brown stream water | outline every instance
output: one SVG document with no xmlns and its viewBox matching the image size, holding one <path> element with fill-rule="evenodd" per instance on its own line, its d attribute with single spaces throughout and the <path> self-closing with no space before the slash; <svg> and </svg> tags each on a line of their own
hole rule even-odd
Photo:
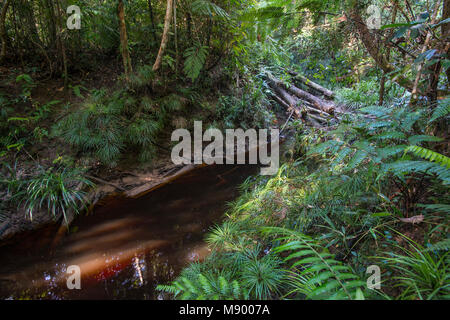
<svg viewBox="0 0 450 320">
<path fill-rule="evenodd" d="M 138 199 L 112 199 L 106 204 L 96 207 L 88 216 L 82 215 L 73 222 L 71 230 L 55 248 L 51 246 L 57 227 L 51 226 L 19 236 L 8 244 L 0 248 L 0 299 L 163 299 L 162 295 L 155 290 L 156 285 L 166 283 L 174 279 L 189 262 L 203 259 L 210 253 L 203 239 L 211 226 L 221 221 L 228 201 L 232 200 L 238 195 L 237 187 L 249 176 L 258 172 L 256 166 L 241 166 L 215 165 L 197 169 L 162 187 Z M 81 289 L 68 290 L 66 282 L 69 275 L 66 271 L 69 265 L 78 265 L 81 269 Z"/>
</svg>

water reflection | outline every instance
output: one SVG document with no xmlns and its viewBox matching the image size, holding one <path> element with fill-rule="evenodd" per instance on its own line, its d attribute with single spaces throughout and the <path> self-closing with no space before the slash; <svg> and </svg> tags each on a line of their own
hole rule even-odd
<svg viewBox="0 0 450 320">
<path fill-rule="evenodd" d="M 221 219 L 226 202 L 232 200 L 236 195 L 236 186 L 244 181 L 247 176 L 256 172 L 256 167 L 248 166 L 212 166 L 199 169 L 139 199 L 123 199 L 95 209 L 94 214 L 76 219 L 74 225 L 79 231 L 66 236 L 56 248 L 51 248 L 54 232 L 52 227 L 23 236 L 13 244 L 0 248 L 0 297 L 13 299 L 22 298 L 45 299 L 155 299 L 163 297 L 154 291 L 155 285 L 172 280 L 187 263 L 203 259 L 209 254 L 209 250 L 202 240 L 205 233 L 211 225 Z M 81 290 L 68 290 L 66 286 L 67 275 L 66 270 L 69 265 L 79 265 L 82 273 Z"/>
</svg>

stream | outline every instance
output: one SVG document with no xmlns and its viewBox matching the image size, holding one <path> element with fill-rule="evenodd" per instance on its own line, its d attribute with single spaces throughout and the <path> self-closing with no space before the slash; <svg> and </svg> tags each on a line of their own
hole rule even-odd
<svg viewBox="0 0 450 320">
<path fill-rule="evenodd" d="M 164 295 L 155 290 L 156 285 L 163 284 L 175 279 L 183 267 L 191 262 L 204 259 L 210 252 L 204 241 L 205 235 L 213 225 L 220 222 L 223 218 L 227 203 L 238 196 L 237 187 L 248 177 L 257 173 L 257 166 L 245 165 L 213 165 L 194 170 L 164 186 L 137 199 L 121 198 L 112 198 L 101 205 L 97 205 L 89 215 L 79 215 L 71 226 L 71 231 L 56 245 L 52 245 L 57 229 L 54 225 L 20 235 L 0 248 L 0 299 L 165 299 Z M 81 270 L 81 290 L 67 288 L 67 266 L 78 265 Z"/>
</svg>

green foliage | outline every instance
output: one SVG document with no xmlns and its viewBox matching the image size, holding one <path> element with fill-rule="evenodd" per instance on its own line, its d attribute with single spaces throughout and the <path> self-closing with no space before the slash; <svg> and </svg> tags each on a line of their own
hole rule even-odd
<svg viewBox="0 0 450 320">
<path fill-rule="evenodd" d="M 81 170 L 61 167 L 53 169 L 44 170 L 39 167 L 38 174 L 30 177 L 19 177 L 17 174 L 17 169 L 10 167 L 10 177 L 0 182 L 7 185 L 8 192 L 12 195 L 11 201 L 17 203 L 19 208 L 24 207 L 28 218 L 33 219 L 33 215 L 36 211 L 45 210 L 55 218 L 58 218 L 61 214 L 67 222 L 67 215 L 69 209 L 77 214 L 86 202 L 85 195 L 83 188 L 93 186 L 92 182 L 85 178 Z"/>
<path fill-rule="evenodd" d="M 158 285 L 157 290 L 163 291 L 169 293 L 182 300 L 227 300 L 234 299 L 239 300 L 244 299 L 248 299 L 248 295 L 236 279 L 230 282 L 223 276 L 211 275 L 206 276 L 200 273 L 191 279 L 184 276 L 181 276 L 170 285 Z"/>
<path fill-rule="evenodd" d="M 122 155 L 127 151 L 138 151 L 141 160 L 146 161 L 152 158 L 156 152 L 154 144 L 172 112 L 182 110 L 184 105 L 182 97 L 175 95 L 171 95 L 155 100 L 148 97 L 140 97 L 140 102 L 126 90 L 117 90 L 110 96 L 103 90 L 94 92 L 83 108 L 68 115 L 55 128 L 53 134 L 60 136 L 69 144 L 77 147 L 82 151 L 92 155 L 106 165 L 115 166 Z"/>
<path fill-rule="evenodd" d="M 283 262 L 277 262 L 286 269 L 286 274 L 268 290 L 272 296 L 297 299 L 343 299 L 390 298 L 386 293 L 364 290 L 366 284 L 362 275 L 367 265 L 373 264 L 371 256 L 380 245 L 397 261 L 387 264 L 394 274 L 397 285 L 406 292 L 396 298 L 433 298 L 447 296 L 448 265 L 445 261 L 447 242 L 437 242 L 426 249 L 419 247 L 414 251 L 384 240 L 388 225 L 395 223 L 397 216 L 408 216 L 407 208 L 415 208 L 414 212 L 434 213 L 434 219 L 440 220 L 448 210 L 448 197 L 440 196 L 448 181 L 447 157 L 432 151 L 433 144 L 443 140 L 429 134 L 427 109 L 410 110 L 400 102 L 392 107 L 363 107 L 358 114 L 342 119 L 341 124 L 328 132 L 302 128 L 298 134 L 302 159 L 282 166 L 277 175 L 270 178 L 262 177 L 247 181 L 240 188 L 242 195 L 230 204 L 226 222 L 213 228 L 206 240 L 215 253 L 208 262 L 201 264 L 202 272 L 230 273 L 228 281 L 236 280 L 247 290 L 250 298 L 263 290 L 254 290 L 244 274 L 250 274 L 256 279 L 257 270 L 268 275 L 269 265 L 263 268 L 263 257 L 256 255 L 254 264 L 244 253 L 250 247 L 260 246 L 271 249 L 267 256 L 284 258 Z M 424 199 L 418 196 L 413 203 L 406 204 L 421 188 L 436 196 Z M 392 184 L 407 191 L 392 196 Z M 426 185 L 416 185 L 410 181 L 428 181 Z M 428 161 L 413 160 L 409 155 L 421 157 Z M 397 253 L 414 252 L 417 256 L 405 254 L 405 258 Z M 395 282 L 388 282 L 387 286 L 394 286 Z M 435 234 L 440 227 L 433 227 Z M 418 204 L 425 199 L 427 204 Z M 403 194 L 414 195 L 410 198 Z"/>
<path fill-rule="evenodd" d="M 435 162 L 448 169 L 450 169 L 450 158 L 447 157 L 443 155 L 428 149 L 417 146 L 410 146 L 405 149 L 405 152 L 411 152 L 415 154 L 417 156 L 425 159 L 431 162 Z"/>
<path fill-rule="evenodd" d="M 204 46 L 197 42 L 194 46 L 187 49 L 184 54 L 185 59 L 184 66 L 184 71 L 187 77 L 193 81 L 197 79 L 199 75 L 205 64 L 208 52 L 208 47 Z"/>
<path fill-rule="evenodd" d="M 22 92 L 20 96 L 23 100 L 24 101 L 26 101 L 30 99 L 32 90 L 36 85 L 36 84 L 30 75 L 26 74 L 22 74 L 18 76 L 17 75 L 16 82 L 22 85 Z"/>
<path fill-rule="evenodd" d="M 275 252 L 288 252 L 289 254 L 285 259 L 286 262 L 293 262 L 290 268 L 294 270 L 292 281 L 295 288 L 289 293 L 300 293 L 311 299 L 352 299 L 359 298 L 361 294 L 361 287 L 366 284 L 355 274 L 351 268 L 334 259 L 333 255 L 326 251 L 318 241 L 298 232 L 287 229 L 279 228 L 266 228 L 264 232 L 281 236 L 283 236 L 275 241 L 285 243 L 275 248 Z"/>
<path fill-rule="evenodd" d="M 334 170 L 348 172 L 362 167 L 375 169 L 378 173 L 377 180 L 381 180 L 389 173 L 399 177 L 415 172 L 420 172 L 430 174 L 436 174 L 444 183 L 448 183 L 449 172 L 446 168 L 449 158 L 419 146 L 407 146 L 411 143 L 420 144 L 438 142 L 443 139 L 426 134 L 426 111 L 422 109 L 414 112 L 409 112 L 406 107 L 393 108 L 379 107 L 363 107 L 360 111 L 371 117 L 360 117 L 355 121 L 342 123 L 336 130 L 329 132 L 330 139 L 325 142 L 315 146 L 310 150 L 308 154 L 330 154 Z M 407 152 L 412 152 L 421 157 L 442 164 L 444 169 L 434 164 L 421 161 L 413 161 L 401 156 Z"/>
<path fill-rule="evenodd" d="M 215 3 L 208 0 L 196 0 L 192 2 L 191 7 L 192 12 L 199 15 L 200 15 L 223 18 L 224 19 L 228 19 L 229 17 L 228 13 L 223 9 Z"/>
<path fill-rule="evenodd" d="M 397 274 L 392 278 L 396 282 L 393 287 L 398 287 L 402 290 L 399 299 L 424 299 L 428 300 L 433 299 L 448 299 L 450 296 L 450 280 L 449 276 L 450 268 L 450 258 L 448 250 L 442 250 L 444 246 L 448 248 L 448 241 L 446 243 L 441 243 L 439 253 L 434 253 L 424 248 L 405 236 L 401 235 L 409 244 L 409 248 L 407 248 L 395 245 L 399 252 L 386 252 L 384 256 L 378 258 L 385 262 L 389 268 L 393 269 Z"/>
<path fill-rule="evenodd" d="M 379 99 L 378 90 L 378 85 L 376 79 L 372 79 L 368 80 L 364 80 L 356 84 L 350 88 L 343 88 L 336 91 L 336 95 L 337 101 L 348 106 L 352 108 L 359 108 L 363 106 L 372 105 L 376 105 Z"/>
<path fill-rule="evenodd" d="M 284 273 L 281 269 L 281 260 L 272 254 L 265 255 L 261 258 L 257 257 L 258 251 L 244 251 L 245 257 L 242 267 L 241 275 L 242 283 L 248 291 L 250 296 L 260 300 L 265 299 L 269 299 L 274 293 L 278 293 L 284 277 Z"/>
<path fill-rule="evenodd" d="M 213 228 L 206 238 L 206 242 L 213 248 L 219 248 L 223 250 L 232 250 L 239 249 L 239 247 L 236 247 L 236 242 L 238 241 L 237 237 L 239 237 L 241 230 L 239 225 L 231 221 L 225 221 L 222 225 L 218 225 Z"/>
<path fill-rule="evenodd" d="M 136 72 L 132 73 L 130 77 L 130 84 L 132 88 L 139 89 L 145 87 L 151 84 L 151 81 L 154 79 L 155 75 L 150 65 L 142 65 L 137 68 Z"/>
<path fill-rule="evenodd" d="M 447 98 L 438 102 L 438 106 L 435 109 L 429 121 L 431 123 L 439 119 L 441 119 L 447 117 L 450 113 L 450 98 Z"/>
<path fill-rule="evenodd" d="M 158 286 L 158 290 L 172 294 L 175 298 L 184 300 L 195 299 L 203 300 L 208 299 L 269 299 L 278 292 L 284 278 L 285 274 L 281 267 L 281 260 L 272 254 L 265 254 L 261 257 L 261 252 L 259 248 L 252 249 L 245 249 L 228 253 L 220 253 L 210 257 L 204 262 L 191 264 L 188 268 L 184 269 L 180 276 L 170 285 L 162 285 Z"/>
<path fill-rule="evenodd" d="M 48 137 L 48 129 L 45 124 L 42 124 L 43 120 L 47 120 L 51 114 L 60 103 L 62 101 L 56 100 L 52 100 L 43 104 L 31 99 L 31 90 L 35 85 L 31 78 L 27 74 L 18 76 L 19 82 L 25 82 L 25 88 L 19 96 L 15 96 L 0 92 L 0 158 L 14 152 L 20 152 L 24 147 L 32 144 L 37 141 L 41 142 L 44 138 Z"/>
<path fill-rule="evenodd" d="M 431 245 L 430 245 L 423 251 L 448 251 L 450 248 L 450 239 L 445 239 L 447 240 L 440 241 Z"/>
<path fill-rule="evenodd" d="M 244 92 L 239 96 L 234 95 L 226 96 L 221 96 L 217 104 L 215 111 L 215 117 L 221 121 L 224 129 L 233 128 L 241 128 L 245 129 L 252 128 L 262 128 L 266 127 L 272 123 L 274 116 L 269 110 L 266 100 L 259 89 L 253 90 L 247 87 Z"/>
</svg>

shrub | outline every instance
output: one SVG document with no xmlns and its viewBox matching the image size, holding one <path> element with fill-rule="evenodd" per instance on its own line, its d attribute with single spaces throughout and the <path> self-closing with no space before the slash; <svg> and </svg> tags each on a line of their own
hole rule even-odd
<svg viewBox="0 0 450 320">
<path fill-rule="evenodd" d="M 105 90 L 94 91 L 89 101 L 79 110 L 65 117 L 54 129 L 54 135 L 58 135 L 71 145 L 86 153 L 91 154 L 105 165 L 113 167 L 125 152 L 137 152 L 142 161 L 146 161 L 152 158 L 156 152 L 154 144 L 165 125 L 172 111 L 180 111 L 184 106 L 182 97 L 173 94 L 154 101 L 148 97 L 142 97 L 139 100 L 125 90 L 114 91 L 110 97 Z"/>
</svg>

